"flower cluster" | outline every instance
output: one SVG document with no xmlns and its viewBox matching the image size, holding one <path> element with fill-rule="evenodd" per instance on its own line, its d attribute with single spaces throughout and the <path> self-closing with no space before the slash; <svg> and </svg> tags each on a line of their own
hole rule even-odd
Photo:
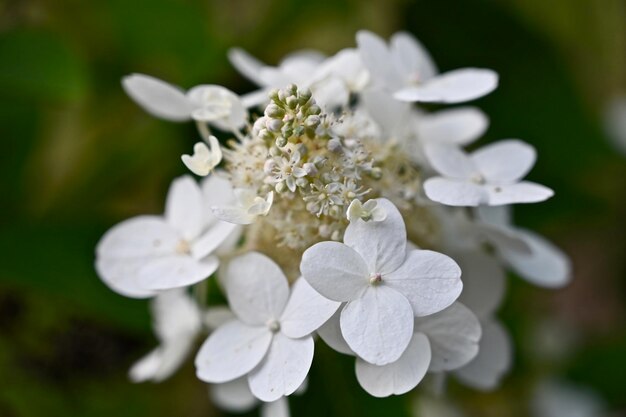
<svg viewBox="0 0 626 417">
<path fill-rule="evenodd" d="M 163 216 L 139 216 L 123 222 L 108 231 L 97 246 L 96 268 L 103 281 L 112 289 L 128 297 L 153 298 L 154 323 L 160 346 L 130 369 L 133 381 L 161 380 L 169 376 L 189 354 L 200 334 L 210 333 L 195 358 L 198 378 L 210 384 L 213 400 L 228 410 L 245 410 L 260 402 L 265 413 L 287 414 L 286 397 L 305 388 L 307 374 L 314 358 L 315 334 L 336 351 L 356 358 L 356 378 L 365 391 L 376 397 L 403 394 L 415 388 L 427 374 L 448 375 L 479 389 L 493 389 L 511 365 L 511 344 L 506 331 L 495 315 L 505 293 L 505 270 L 509 268 L 532 283 L 547 287 L 562 287 L 570 278 L 569 260 L 546 239 L 511 224 L 510 204 L 540 202 L 554 194 L 548 187 L 522 180 L 536 162 L 535 148 L 519 140 L 507 139 L 467 152 L 464 148 L 479 138 L 488 127 L 488 118 L 476 107 L 460 107 L 428 113 L 414 103 L 459 103 L 481 97 L 495 89 L 499 79 L 492 70 L 472 68 L 440 73 L 422 45 L 407 33 L 396 33 L 388 43 L 371 32 L 357 33 L 357 48 L 344 50 L 331 57 L 309 52 L 293 53 L 275 67 L 263 64 L 239 48 L 228 54 L 236 69 L 262 88 L 243 97 L 213 84 L 194 87 L 188 92 L 151 77 L 137 74 L 123 79 L 124 90 L 142 107 L 155 116 L 174 121 L 195 120 L 201 138 L 191 155 L 182 155 L 183 163 L 194 173 L 205 178 L 199 183 L 187 175 L 172 182 Z M 206 280 L 214 274 L 229 304 L 217 306 L 206 304 Z M 221 141 L 211 133 L 212 126 L 230 135 Z"/>
</svg>

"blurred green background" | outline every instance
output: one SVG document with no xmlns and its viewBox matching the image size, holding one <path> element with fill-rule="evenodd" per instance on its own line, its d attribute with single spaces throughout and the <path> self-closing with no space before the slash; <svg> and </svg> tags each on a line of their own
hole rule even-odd
<svg viewBox="0 0 626 417">
<path fill-rule="evenodd" d="M 217 83 L 241 93 L 254 89 L 227 63 L 226 49 L 240 45 L 264 61 L 273 64 L 289 51 L 309 46 L 330 53 L 354 45 L 354 32 L 365 27 L 386 37 L 398 29 L 411 31 L 428 47 L 442 70 L 472 65 L 493 68 L 501 74 L 501 88 L 477 102 L 493 120 L 485 141 L 519 136 L 539 148 L 539 161 L 531 177 L 557 190 L 556 196 L 546 203 L 516 208 L 517 222 L 549 236 L 572 257 L 575 270 L 574 283 L 560 291 L 541 290 L 514 278 L 501 316 L 512 331 L 516 346 L 515 369 L 496 393 L 480 393 L 451 382 L 450 389 L 471 416 L 526 416 L 534 383 L 550 374 L 594 390 L 617 416 L 626 414 L 626 180 L 626 163 L 607 138 L 601 124 L 605 106 L 613 96 L 626 93 L 626 3 L 622 0 L 318 0 L 314 2 L 275 0 L 0 0 L 0 234 L 0 417 L 62 416 L 105 417 L 222 416 L 209 402 L 206 387 L 195 378 L 191 362 L 164 384 L 132 384 L 125 375 L 129 366 L 157 343 L 151 332 L 147 302 L 126 299 L 105 288 L 93 270 L 93 250 L 100 236 L 115 223 L 137 214 L 160 213 L 170 180 L 186 172 L 178 156 L 189 150 L 197 138 L 192 124 L 173 124 L 152 119 L 123 94 L 119 78 L 134 71 L 150 74 L 187 88 L 202 83 Z M 356 384 L 350 359 L 341 359 L 319 344 L 307 395 L 292 399 L 293 416 L 409 416 L 414 404 L 411 396 L 381 400 L 369 399 Z"/>
</svg>

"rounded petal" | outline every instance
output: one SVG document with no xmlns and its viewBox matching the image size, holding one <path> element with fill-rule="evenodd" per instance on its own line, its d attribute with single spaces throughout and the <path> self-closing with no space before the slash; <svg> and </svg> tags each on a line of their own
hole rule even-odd
<svg viewBox="0 0 626 417">
<path fill-rule="evenodd" d="M 180 241 L 180 235 L 160 217 L 154 216 L 138 216 L 119 223 L 105 233 L 96 247 L 96 269 L 103 282 L 116 292 L 131 297 L 142 298 L 152 296 L 154 292 L 142 286 L 138 281 L 139 272 L 142 267 L 155 259 L 175 253 L 176 248 Z"/>
<path fill-rule="evenodd" d="M 341 332 L 340 323 L 340 316 L 343 308 L 339 308 L 329 320 L 317 330 L 317 333 L 325 343 L 333 349 L 340 353 L 356 356 L 356 355 L 348 345 Z"/>
<path fill-rule="evenodd" d="M 201 261 L 199 261 L 187 255 L 172 255 L 155 259 L 145 265 L 140 269 L 138 277 L 138 282 L 145 288 L 152 290 L 165 290 L 183 287 L 195 284 L 207 278 L 215 272 L 219 265 L 219 260 L 215 257 L 209 257 Z"/>
<path fill-rule="evenodd" d="M 211 399 L 219 408 L 232 413 L 241 413 L 251 411 L 257 405 L 258 401 L 252 394 L 248 386 L 247 377 L 243 377 L 224 383 L 211 385 L 209 391 Z"/>
<path fill-rule="evenodd" d="M 168 378 L 175 372 L 176 372 L 187 358 L 191 350 L 194 341 L 193 338 L 181 338 L 181 340 L 169 342 L 160 346 L 138 361 L 134 364 L 129 371 L 129 378 L 134 382 L 143 382 L 147 381 L 160 382 Z"/>
<path fill-rule="evenodd" d="M 571 261 L 560 249 L 543 237 L 533 232 L 527 230 L 517 229 L 516 231 L 518 235 L 530 247 L 530 254 L 526 254 L 504 249 L 500 249 L 500 254 L 511 267 L 522 277 L 532 283 L 543 287 L 556 288 L 566 285 L 571 280 Z"/>
<path fill-rule="evenodd" d="M 424 142 L 445 143 L 449 143 L 459 145 L 467 145 L 483 135 L 487 128 L 489 121 L 487 116 L 480 109 L 472 107 L 460 107 L 458 108 L 448 109 L 425 115 L 418 119 L 417 130 L 418 137 Z"/>
<path fill-rule="evenodd" d="M 415 388 L 425 375 L 428 370 L 429 364 L 431 360 L 431 350 L 428 339 L 424 334 L 416 333 L 413 336 L 407 349 L 397 361 L 386 365 L 380 366 L 371 364 L 357 357 L 356 366 L 356 376 L 359 383 L 369 394 L 375 397 L 386 397 L 392 395 L 401 395 Z"/>
<path fill-rule="evenodd" d="M 459 303 L 454 303 L 448 308 L 436 314 L 416 319 L 415 330 L 424 333 L 428 338 L 432 352 L 432 359 L 430 363 L 429 371 L 434 372 L 450 371 L 461 367 L 467 364 L 477 355 L 481 333 L 480 322 L 468 308 Z"/>
<path fill-rule="evenodd" d="M 280 319 L 281 332 L 291 338 L 297 338 L 307 336 L 316 330 L 326 322 L 337 310 L 341 303 L 327 299 L 320 294 L 303 278 L 299 278 L 292 287 L 289 299 Z"/>
<path fill-rule="evenodd" d="M 278 320 L 283 312 L 289 296 L 289 288 L 287 279 L 278 265 L 268 257 L 257 252 L 249 252 L 233 259 L 226 268 L 226 291 L 230 306 L 233 311 L 243 322 L 254 325 L 264 325 L 270 320 Z"/>
<path fill-rule="evenodd" d="M 447 72 L 431 79 L 418 86 L 408 87 L 395 92 L 394 97 L 399 100 L 410 102 L 453 103 L 460 103 L 476 99 L 488 94 L 494 90 L 498 84 L 498 75 L 494 71 L 486 69 L 468 68 L 464 68 Z"/>
<path fill-rule="evenodd" d="M 258 60 L 241 48 L 231 48 L 228 52 L 228 57 L 231 63 L 242 75 L 258 85 L 263 85 L 259 77 L 259 71 L 266 65 Z"/>
<path fill-rule="evenodd" d="M 532 203 L 544 201 L 553 196 L 554 192 L 549 188 L 542 185 L 526 181 L 514 184 L 506 185 L 496 185 L 484 186 L 488 194 L 487 201 L 487 205 L 501 205 L 519 203 Z"/>
<path fill-rule="evenodd" d="M 205 208 L 213 206 L 225 206 L 235 204 L 235 196 L 231 182 L 227 179 L 223 177 L 221 171 L 217 171 L 203 179 L 200 184 Z M 211 210 L 204 209 L 205 219 L 205 224 L 209 226 L 217 221 Z"/>
<path fill-rule="evenodd" d="M 443 176 L 455 179 L 470 179 L 478 173 L 477 167 L 465 152 L 455 145 L 448 143 L 431 143 L 424 144 L 424 150 L 429 162 L 435 170 Z"/>
<path fill-rule="evenodd" d="M 402 266 L 391 274 L 382 277 L 386 284 L 406 297 L 410 303 L 414 313 L 418 317 L 438 312 L 451 305 L 458 297 L 463 287 L 461 280 L 461 270 L 454 260 L 447 256 L 437 252 L 426 250 L 413 250 L 408 252 L 407 258 Z"/>
<path fill-rule="evenodd" d="M 279 332 L 275 335 L 266 358 L 248 376 L 249 385 L 252 392 L 259 399 L 266 402 L 277 401 L 280 397 L 290 395 L 298 389 L 305 379 L 312 363 L 314 350 L 314 342 L 311 336 L 298 339 L 292 339 Z"/>
<path fill-rule="evenodd" d="M 378 206 L 388 214 L 383 221 L 375 222 L 366 222 L 360 219 L 349 223 L 344 235 L 344 243 L 355 250 L 366 262 L 369 272 L 385 274 L 394 271 L 403 263 L 406 252 L 406 229 L 402 216 L 393 203 L 383 197 L 376 200 Z"/>
<path fill-rule="evenodd" d="M 364 64 L 368 70 L 373 83 L 382 85 L 394 90 L 398 88 L 402 85 L 402 75 L 393 65 L 394 62 L 386 42 L 382 38 L 371 32 L 363 30 L 357 32 L 356 39 L 359 53 Z"/>
<path fill-rule="evenodd" d="M 377 365 L 385 365 L 396 361 L 406 349 L 412 337 L 414 324 L 412 307 L 404 295 L 384 285 L 369 286 L 360 299 L 348 302 L 341 314 L 340 321 L 341 332 L 349 346 L 360 357 L 370 363 Z"/>
<path fill-rule="evenodd" d="M 496 388 L 500 380 L 506 372 L 510 369 L 512 360 L 512 345 L 508 334 L 501 324 L 493 320 L 484 320 L 481 322 L 482 328 L 482 336 L 479 345 L 479 353 L 469 364 L 455 371 L 455 374 L 459 380 L 465 384 L 478 389 L 488 391 Z"/>
<path fill-rule="evenodd" d="M 483 147 L 469 155 L 487 181 L 499 183 L 502 182 L 506 183 L 515 182 L 524 177 L 531 169 L 535 163 L 536 159 L 536 152 L 533 146 L 519 140 L 502 140 Z"/>
<path fill-rule="evenodd" d="M 192 107 L 183 91 L 179 88 L 153 77 L 141 74 L 133 74 L 123 78 L 122 85 L 126 93 L 138 104 L 146 111 L 156 117 L 172 121 L 185 121 L 190 120 Z"/>
<path fill-rule="evenodd" d="M 196 259 L 201 259 L 214 252 L 225 242 L 229 239 L 229 238 L 239 226 L 237 224 L 225 222 L 217 220 L 213 225 L 192 244 L 191 251 L 192 256 Z"/>
<path fill-rule="evenodd" d="M 391 54 L 395 65 L 403 74 L 416 76 L 421 80 L 428 80 L 435 76 L 438 72 L 435 64 L 431 56 L 422 44 L 414 37 L 410 34 L 405 32 L 397 32 L 391 37 L 390 44 Z"/>
<path fill-rule="evenodd" d="M 165 216 L 168 223 L 179 232 L 185 240 L 191 241 L 199 235 L 204 225 L 204 216 L 205 207 L 203 204 L 203 196 L 200 188 L 196 181 L 190 176 L 186 175 L 174 180 L 169 189 L 166 201 Z"/>
<path fill-rule="evenodd" d="M 359 297 L 369 283 L 369 273 L 365 261 L 355 250 L 344 244 L 337 242 L 320 242 L 307 249 L 303 254 L 300 269 L 302 276 L 315 290 L 328 299 L 336 301 L 348 301 Z"/>
<path fill-rule="evenodd" d="M 432 200 L 446 205 L 455 206 L 477 206 L 484 202 L 487 198 L 487 193 L 483 186 L 464 180 L 451 179 L 440 177 L 433 177 L 426 180 L 423 185 L 426 196 Z"/>
<path fill-rule="evenodd" d="M 506 276 L 503 268 L 498 260 L 492 256 L 479 251 L 467 251 L 453 254 L 454 258 L 459 264 L 462 271 L 463 285 L 463 291 L 458 299 L 480 318 L 486 317 L 494 313 L 500 305 L 504 297 L 506 288 Z"/>
<path fill-rule="evenodd" d="M 198 378 L 206 382 L 215 383 L 227 382 L 245 375 L 258 365 L 265 356 L 272 341 L 273 335 L 266 327 L 255 327 L 249 326 L 235 319 L 222 326 L 210 335 L 208 339 L 204 342 L 195 359 L 196 371 Z"/>
</svg>

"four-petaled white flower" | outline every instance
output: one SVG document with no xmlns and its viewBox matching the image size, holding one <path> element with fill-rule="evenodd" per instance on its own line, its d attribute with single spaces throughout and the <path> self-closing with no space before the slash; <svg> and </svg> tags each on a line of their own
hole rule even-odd
<svg viewBox="0 0 626 417">
<path fill-rule="evenodd" d="M 257 252 L 250 252 L 232 260 L 226 271 L 226 293 L 231 307 L 237 318 L 218 328 L 204 343 L 196 358 L 196 368 L 198 377 L 206 382 L 217 383 L 227 382 L 246 375 L 252 393 L 263 401 L 269 402 L 291 394 L 302 384 L 312 363 L 314 344 L 311 334 L 325 322 L 337 309 L 340 303 L 326 299 L 319 294 L 302 278 L 298 279 L 290 291 L 287 279 L 278 266 L 269 258 Z"/>
<path fill-rule="evenodd" d="M 191 297 L 187 294 L 185 289 L 175 289 L 160 293 L 152 300 L 151 305 L 154 332 L 159 340 L 160 345 L 133 365 L 129 372 L 130 379 L 136 382 L 153 381 L 159 382 L 171 376 L 181 365 L 188 356 L 202 327 L 202 322 L 200 309 Z"/>
<path fill-rule="evenodd" d="M 406 228 L 401 214 L 391 202 L 385 199 L 377 199 L 377 204 L 387 212 L 387 218 L 380 222 L 366 222 L 359 220 L 349 223 L 344 236 L 344 243 L 334 242 L 321 242 L 304 251 L 300 269 L 303 276 L 320 294 L 332 300 L 347 302 L 340 315 L 341 332 L 351 349 L 364 360 L 375 365 L 383 365 L 394 362 L 404 353 L 413 335 L 414 316 L 423 316 L 435 313 L 451 305 L 461 292 L 462 284 L 460 279 L 461 271 L 452 259 L 442 254 L 426 250 L 407 250 Z"/>
<path fill-rule="evenodd" d="M 204 142 L 199 142 L 194 145 L 194 151 L 193 155 L 184 154 L 181 158 L 182 161 L 190 171 L 199 176 L 206 176 L 222 161 L 222 151 L 219 142 L 215 136 L 209 136 L 210 150 Z"/>
<path fill-rule="evenodd" d="M 375 199 L 371 199 L 362 204 L 359 199 L 354 199 L 348 207 L 346 216 L 349 221 L 356 221 L 360 219 L 364 221 L 372 221 L 377 222 L 385 220 L 387 215 L 386 211 L 381 207 L 379 207 L 377 202 Z"/>
<path fill-rule="evenodd" d="M 207 199 L 214 203 L 226 203 L 232 200 L 232 193 L 229 182 L 217 176 L 211 177 L 203 183 L 202 190 L 190 176 L 183 176 L 173 181 L 167 196 L 165 216 L 149 215 L 137 216 L 122 222 L 110 229 L 101 239 L 96 249 L 96 269 L 101 278 L 110 288 L 123 295 L 138 298 L 152 297 L 157 291 L 192 285 L 210 276 L 217 268 L 219 264 L 218 258 L 212 254 L 235 232 L 236 226 L 230 223 L 223 222 L 208 213 Z"/>
<path fill-rule="evenodd" d="M 452 146 L 429 144 L 424 148 L 431 165 L 442 175 L 430 178 L 424 182 L 424 191 L 431 200 L 444 204 L 454 206 L 502 205 L 517 203 L 527 203 L 544 201 L 553 195 L 553 191 L 543 185 L 521 180 L 530 170 L 535 163 L 536 153 L 533 147 L 519 140 L 504 140 L 483 147 L 468 155 L 460 149 Z"/>
<path fill-rule="evenodd" d="M 245 188 L 234 189 L 237 205 L 212 206 L 211 210 L 216 217 L 226 222 L 245 225 L 254 223 L 257 217 L 267 215 L 273 203 L 274 192 L 270 191 L 265 198 L 258 196 L 254 190 Z"/>
<path fill-rule="evenodd" d="M 156 117 L 177 122 L 187 121 L 192 119 L 197 121 L 210 123 L 223 130 L 234 130 L 243 126 L 247 118 L 247 111 L 237 95 L 224 87 L 213 85 L 202 85 L 194 87 L 186 93 L 180 88 L 153 77 L 141 74 L 133 74 L 123 78 L 122 85 L 127 94 L 146 111 Z"/>
<path fill-rule="evenodd" d="M 493 91 L 498 86 L 498 76 L 494 71 L 486 69 L 468 68 L 454 70 L 438 75 L 436 67 L 430 56 L 423 46 L 413 37 L 409 33 L 400 32 L 393 35 L 389 45 L 380 37 L 368 31 L 358 31 L 357 36 L 357 42 L 359 51 L 364 64 L 370 73 L 371 80 L 375 86 L 383 88 L 393 94 L 396 99 L 411 102 L 459 103 L 479 98 Z"/>
</svg>

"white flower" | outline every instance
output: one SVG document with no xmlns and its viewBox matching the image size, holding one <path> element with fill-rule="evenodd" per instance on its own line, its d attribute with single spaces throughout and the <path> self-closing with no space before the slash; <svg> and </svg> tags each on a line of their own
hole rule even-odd
<svg viewBox="0 0 626 417">
<path fill-rule="evenodd" d="M 552 196 L 554 192 L 547 187 L 534 183 L 520 180 L 527 174 L 534 164 L 536 157 L 534 147 L 517 140 L 504 140 L 483 147 L 468 155 L 457 147 L 431 144 L 425 147 L 426 154 L 433 167 L 443 176 L 430 177 L 424 184 L 424 189 L 427 196 L 432 200 L 443 204 L 455 206 L 501 205 L 516 203 L 529 203 L 543 201 Z"/>
<path fill-rule="evenodd" d="M 319 293 L 332 300 L 347 302 L 340 315 L 341 331 L 350 348 L 360 357 L 373 364 L 380 365 L 395 362 L 407 348 L 413 335 L 413 317 L 435 313 L 449 306 L 461 293 L 460 269 L 453 260 L 443 254 L 426 250 L 407 250 L 405 224 L 397 208 L 386 199 L 377 199 L 377 204 L 387 212 L 387 218 L 380 222 L 366 222 L 359 220 L 349 223 L 344 236 L 344 243 L 332 242 L 321 242 L 311 247 L 304 252 L 300 268 L 303 276 Z"/>
<path fill-rule="evenodd" d="M 378 206 L 377 200 L 371 199 L 362 204 L 360 200 L 356 199 L 349 204 L 346 216 L 349 221 L 355 221 L 358 219 L 365 221 L 372 221 L 377 222 L 385 220 L 387 216 L 387 214 L 383 208 Z"/>
<path fill-rule="evenodd" d="M 215 176 L 206 181 L 202 191 L 197 183 L 188 175 L 174 180 L 167 195 L 165 216 L 146 215 L 135 217 L 122 222 L 112 228 L 102 237 L 96 249 L 96 269 L 101 278 L 110 288 L 123 295 L 140 298 L 153 296 L 156 291 L 192 285 L 210 276 L 217 268 L 219 264 L 217 257 L 212 255 L 235 231 L 235 226 L 218 220 L 212 216 L 208 216 L 205 198 L 217 203 L 229 201 L 232 193 L 227 181 Z"/>
<path fill-rule="evenodd" d="M 483 96 L 494 90 L 498 84 L 498 77 L 496 73 L 488 69 L 467 68 L 455 70 L 439 75 L 436 67 L 428 53 L 418 41 L 408 33 L 399 32 L 393 35 L 389 46 L 379 36 L 367 31 L 358 31 L 357 36 L 357 44 L 363 62 L 369 71 L 374 84 L 383 87 L 394 95 L 395 99 L 411 102 L 426 102 L 457 103 L 472 100 Z"/>
<path fill-rule="evenodd" d="M 209 138 L 210 150 L 204 142 L 199 142 L 194 145 L 194 154 L 190 155 L 184 154 L 181 158 L 186 167 L 195 174 L 201 176 L 206 176 L 222 161 L 222 152 L 218 141 L 215 136 L 210 136 Z"/>
<path fill-rule="evenodd" d="M 420 142 L 424 143 L 432 143 L 455 144 L 460 146 L 464 146 L 469 144 L 483 135 L 487 128 L 489 123 L 487 116 L 478 108 L 468 106 L 443 110 L 431 113 L 419 113 L 415 119 L 414 123 L 417 136 Z"/>
<path fill-rule="evenodd" d="M 469 386 L 485 391 L 493 390 L 497 387 L 501 378 L 510 370 L 512 363 L 513 352 L 511 339 L 506 330 L 497 320 L 489 317 L 481 319 L 482 335 L 479 344 L 478 355 L 468 364 L 454 371 L 454 374 L 460 381 Z"/>
<path fill-rule="evenodd" d="M 130 379 L 136 382 L 150 381 L 159 382 L 171 376 L 180 366 L 188 356 L 196 338 L 201 329 L 201 314 L 197 305 L 189 296 L 184 289 L 176 289 L 160 293 L 151 302 L 154 331 L 159 341 L 159 346 L 132 366 L 129 372 Z"/>
<path fill-rule="evenodd" d="M 321 296 L 302 279 L 297 280 L 290 292 L 287 280 L 280 268 L 270 259 L 260 253 L 250 252 L 231 261 L 226 272 L 226 288 L 229 304 L 237 318 L 217 329 L 202 346 L 196 358 L 197 375 L 202 380 L 213 383 L 227 382 L 246 375 L 252 393 L 261 400 L 268 402 L 293 393 L 303 382 L 312 363 L 314 344 L 311 334 L 329 318 L 339 306 L 338 302 L 328 300 Z"/>
<path fill-rule="evenodd" d="M 539 286 L 551 288 L 559 288 L 569 283 L 571 279 L 571 261 L 560 249 L 543 237 L 529 230 L 511 226 L 507 207 L 479 207 L 477 211 L 478 216 L 488 227 L 519 240 L 526 245 L 527 250 L 521 250 L 517 247 L 509 245 L 494 245 L 498 254 L 515 272 L 528 281 Z"/>
<path fill-rule="evenodd" d="M 269 192 L 265 199 L 257 195 L 255 191 L 251 189 L 240 188 L 234 190 L 237 202 L 237 205 L 219 206 L 212 206 L 211 209 L 214 215 L 221 220 L 235 224 L 250 224 L 254 222 L 258 216 L 264 216 L 268 214 L 273 202 L 274 195 L 273 191 Z"/>
<path fill-rule="evenodd" d="M 367 81 L 367 75 L 359 56 L 354 49 L 346 49 L 329 58 L 316 51 L 307 50 L 297 51 L 288 55 L 275 67 L 266 65 L 239 48 L 232 48 L 228 55 L 231 62 L 240 73 L 250 80 L 263 88 L 257 92 L 252 93 L 243 99 L 247 107 L 256 106 L 266 102 L 268 98 L 267 93 L 273 88 L 283 88 L 287 85 L 294 84 L 303 89 L 310 89 L 318 105 L 325 107 L 341 106 L 348 102 L 349 93 L 359 91 L 364 87 Z"/>
<path fill-rule="evenodd" d="M 122 83 L 124 89 L 129 96 L 146 111 L 156 117 L 172 121 L 181 122 L 193 119 L 199 121 L 211 123 L 223 130 L 232 130 L 237 129 L 244 125 L 247 118 L 247 113 L 238 96 L 226 88 L 215 85 L 202 85 L 193 88 L 186 93 L 180 88 L 153 77 L 141 74 L 133 74 L 123 78 Z"/>
</svg>

